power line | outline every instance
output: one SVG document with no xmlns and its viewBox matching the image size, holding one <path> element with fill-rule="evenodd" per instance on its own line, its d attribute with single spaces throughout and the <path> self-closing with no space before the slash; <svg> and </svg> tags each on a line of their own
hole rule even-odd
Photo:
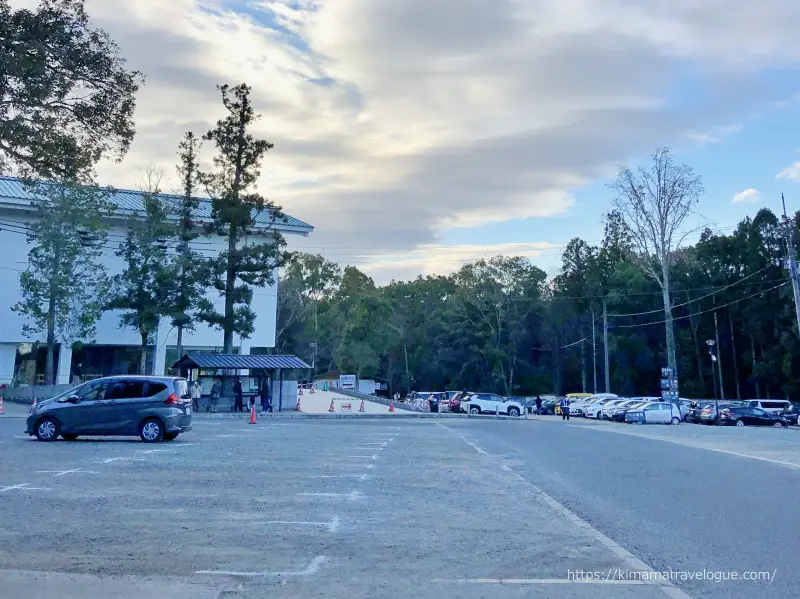
<svg viewBox="0 0 800 599">
<path fill-rule="evenodd" d="M 712 296 L 719 292 L 730 288 L 772 267 L 772 265 L 768 265 L 763 268 L 731 284 L 721 288 L 713 292 L 695 299 L 690 300 L 686 302 L 672 306 L 673 309 L 685 306 L 702 300 Z M 608 317 L 632 317 L 646 315 L 663 312 L 663 308 L 660 309 L 637 313 L 623 314 L 609 313 Z M 671 291 L 671 293 L 679 293 L 676 291 Z M 777 279 L 781 281 L 785 279 Z"/>
<path fill-rule="evenodd" d="M 745 297 L 729 302 L 726 304 L 714 307 L 709 309 L 696 312 L 685 316 L 673 317 L 673 321 L 689 318 L 702 314 L 715 311 L 722 308 L 735 304 L 779 288 L 787 285 L 790 281 L 785 281 L 780 284 L 765 290 L 760 291 Z M 637 328 L 655 325 L 664 324 L 668 321 L 665 318 L 664 320 L 634 325 L 614 325 L 614 329 L 626 329 Z"/>
</svg>

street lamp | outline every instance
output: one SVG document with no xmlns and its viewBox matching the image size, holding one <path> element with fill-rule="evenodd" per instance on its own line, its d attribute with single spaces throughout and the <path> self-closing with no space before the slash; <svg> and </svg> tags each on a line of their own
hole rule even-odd
<svg viewBox="0 0 800 599">
<path fill-rule="evenodd" d="M 717 385 L 715 376 L 714 367 L 717 361 L 717 357 L 714 353 L 715 340 L 706 340 L 706 344 L 708 345 L 709 349 L 709 355 L 711 360 L 712 372 L 711 371 L 714 388 L 715 402 L 715 420 L 718 420 L 719 416 L 719 405 L 718 398 Z"/>
</svg>

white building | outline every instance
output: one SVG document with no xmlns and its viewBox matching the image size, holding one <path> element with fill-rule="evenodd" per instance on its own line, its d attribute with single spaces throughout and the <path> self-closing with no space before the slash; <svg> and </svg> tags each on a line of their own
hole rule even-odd
<svg viewBox="0 0 800 599">
<path fill-rule="evenodd" d="M 42 384 L 44 369 L 44 332 L 37 338 L 26 338 L 22 333 L 26 318 L 10 309 L 20 300 L 19 276 L 28 266 L 29 245 L 26 238 L 26 230 L 36 217 L 31 204 L 36 199 L 17 178 L 0 177 L 0 312 L 0 384 Z M 140 339 L 137 331 L 119 326 L 119 313 L 111 311 L 103 314 L 96 327 L 96 333 L 90 344 L 85 340 L 62 340 L 57 353 L 57 384 L 69 383 L 76 378 L 91 378 L 102 375 L 135 373 L 138 369 Z M 238 353 L 264 353 L 275 346 L 277 299 L 276 286 L 255 289 L 251 307 L 257 315 L 254 335 L 248 339 L 235 338 Z M 123 260 L 114 254 L 125 234 L 125 220 L 132 211 L 142 211 L 141 193 L 133 191 L 119 190 L 111 198 L 120 209 L 112 220 L 102 259 L 110 276 L 124 269 Z M 156 373 L 163 373 L 178 357 L 176 353 L 176 331 L 172 329 L 168 319 L 163 319 L 149 353 Z M 223 332 L 198 322 L 194 331 L 184 331 L 184 346 L 186 350 L 221 351 Z M 308 236 L 314 227 L 287 215 L 285 219 L 270 223 L 271 215 L 264 213 L 256 217 L 257 225 L 280 231 L 285 236 L 297 235 Z M 216 236 L 197 238 L 195 248 L 210 256 L 226 249 L 226 239 Z M 202 199 L 197 216 L 199 222 L 210 217 L 210 200 Z M 217 291 L 211 290 L 208 296 L 222 312 L 223 302 Z M 83 341 L 86 345 L 73 353 L 73 341 Z M 180 202 L 178 196 L 163 196 L 167 202 Z"/>
</svg>

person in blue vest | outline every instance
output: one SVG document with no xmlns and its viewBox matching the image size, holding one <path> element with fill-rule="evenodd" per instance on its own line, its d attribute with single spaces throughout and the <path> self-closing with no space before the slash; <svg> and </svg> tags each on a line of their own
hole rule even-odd
<svg viewBox="0 0 800 599">
<path fill-rule="evenodd" d="M 559 404 L 562 416 L 562 420 L 566 420 L 569 421 L 570 409 L 570 401 L 568 397 L 564 397 L 560 400 Z"/>
</svg>

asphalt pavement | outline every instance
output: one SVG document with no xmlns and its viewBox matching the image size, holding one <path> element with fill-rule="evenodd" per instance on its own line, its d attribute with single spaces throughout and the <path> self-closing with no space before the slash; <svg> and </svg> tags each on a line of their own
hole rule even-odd
<svg viewBox="0 0 800 599">
<path fill-rule="evenodd" d="M 418 420 L 312 420 L 292 421 L 196 420 L 194 430 L 169 443 L 148 446 L 136 440 L 106 439 L 44 444 L 25 438 L 23 419 L 0 419 L 0 518 L 0 596 L 33 598 L 128 599 L 151 596 L 185 599 L 394 598 L 449 599 L 547 597 L 555 599 L 794 597 L 800 593 L 791 568 L 800 551 L 792 509 L 800 475 L 797 468 L 630 435 L 557 422 L 466 419 Z M 772 582 L 682 581 L 657 574 L 664 570 L 718 573 L 762 571 L 775 572 Z"/>
</svg>

